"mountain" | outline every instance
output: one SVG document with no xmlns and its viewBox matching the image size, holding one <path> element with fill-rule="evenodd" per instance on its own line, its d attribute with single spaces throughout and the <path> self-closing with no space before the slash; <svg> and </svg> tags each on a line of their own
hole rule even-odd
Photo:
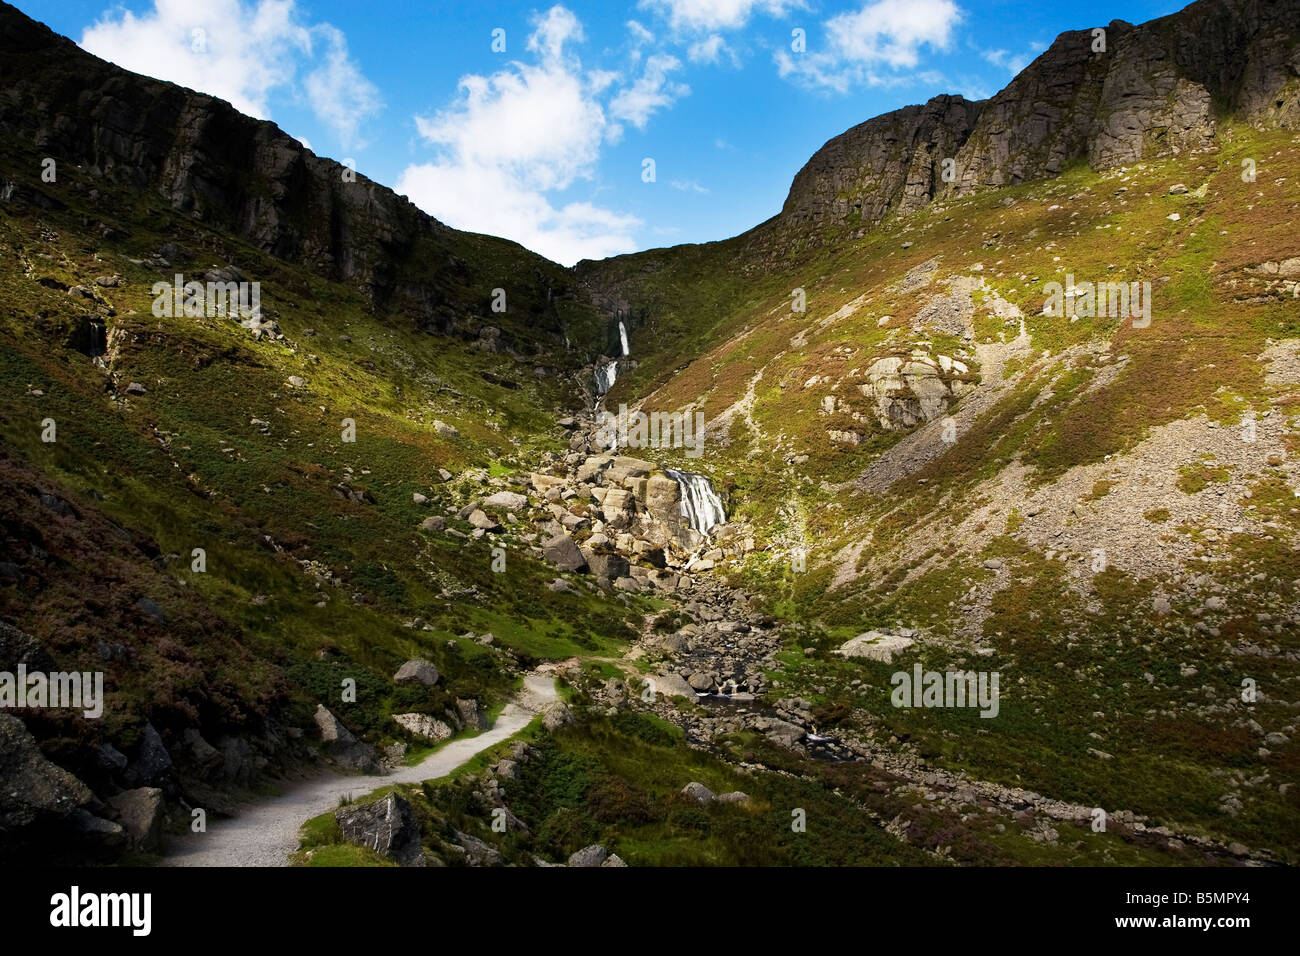
<svg viewBox="0 0 1300 956">
<path fill-rule="evenodd" d="M 781 213 L 783 220 L 871 227 L 893 214 L 907 215 L 934 199 L 1057 176 L 1073 162 L 1085 160 L 1097 171 L 1208 146 L 1223 119 L 1235 119 L 1255 125 L 1294 128 L 1300 120 L 1300 97 L 1293 41 L 1295 4 L 1200 1 L 1177 13 L 1139 26 L 1116 20 L 1104 28 L 1066 32 L 993 98 L 975 103 L 946 95 L 869 120 L 825 144 L 797 174 Z M 943 179 L 943 159 L 952 159 L 952 177 Z"/>
<path fill-rule="evenodd" d="M 451 230 L 389 191 L 219 100 L 106 65 L 6 4 L 0 7 L 0 485 L 0 668 L 104 674 L 104 715 L 34 707 L 0 712 L 0 854 L 7 859 L 152 863 L 203 808 L 214 828 L 264 788 L 333 766 L 372 771 L 422 757 L 449 735 L 472 735 L 530 679 L 558 675 L 565 699 L 459 775 L 320 816 L 305 827 L 297 863 L 597 863 L 838 865 L 1295 863 L 1298 848 L 1294 685 L 1299 676 L 1300 250 L 1293 225 L 1300 210 L 1300 3 L 1200 0 L 1169 18 L 1067 32 L 991 100 L 943 96 L 869 120 L 824 144 L 796 176 L 780 213 L 741 236 L 560 267 L 508 241 Z M 930 707 L 896 690 L 913 669 L 1001 677 L 985 707 Z M 686 444 L 628 429 L 613 450 L 606 417 L 620 406 L 703 428 Z M 820 822 L 792 841 L 791 806 Z M 222 296 L 257 282 L 256 303 Z"/>
</svg>

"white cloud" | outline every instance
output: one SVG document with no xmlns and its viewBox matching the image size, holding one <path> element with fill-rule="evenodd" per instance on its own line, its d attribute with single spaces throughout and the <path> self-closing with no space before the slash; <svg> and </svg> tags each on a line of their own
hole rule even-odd
<svg viewBox="0 0 1300 956">
<path fill-rule="evenodd" d="M 654 34 L 637 20 L 628 20 L 626 25 L 633 39 L 633 43 L 637 45 L 642 45 L 654 42 Z"/>
<path fill-rule="evenodd" d="M 1006 50 L 999 49 L 981 51 L 981 57 L 991 64 L 1005 69 L 1014 76 L 1019 73 L 1034 59 L 1034 53 L 1013 54 Z"/>
<path fill-rule="evenodd" d="M 656 110 L 670 105 L 679 97 L 689 94 L 690 90 L 687 85 L 670 81 L 667 75 L 681 67 L 681 62 L 671 55 L 655 54 L 647 58 L 644 73 L 632 85 L 620 91 L 610 103 L 610 113 L 614 118 L 628 121 L 639 129 L 644 129 L 650 117 Z"/>
<path fill-rule="evenodd" d="M 317 28 L 327 43 L 328 51 L 325 55 L 325 62 L 306 75 L 304 83 L 309 104 L 316 116 L 333 129 L 346 146 L 359 145 L 358 128 L 364 118 L 377 114 L 383 106 L 377 88 L 364 77 L 348 55 L 346 39 L 340 30 L 328 25 L 323 25 Z"/>
<path fill-rule="evenodd" d="M 722 51 L 726 48 L 726 44 L 721 35 L 715 33 L 702 40 L 695 42 L 689 46 L 687 54 L 690 61 L 698 63 L 716 63 Z"/>
<path fill-rule="evenodd" d="M 733 30 L 744 26 L 756 10 L 775 16 L 782 16 L 790 9 L 803 7 L 801 0 L 639 0 L 638 6 L 652 11 L 666 18 L 673 29 L 679 31 L 704 32 L 722 29 Z"/>
<path fill-rule="evenodd" d="M 687 181 L 677 180 L 671 180 L 670 185 L 674 190 L 694 192 L 701 194 L 709 194 L 710 190 L 696 182 L 692 180 Z"/>
<path fill-rule="evenodd" d="M 583 258 L 603 258 L 637 249 L 634 232 L 643 225 L 639 219 L 583 202 L 571 202 L 556 208 L 540 190 L 526 188 L 500 167 L 450 163 L 413 165 L 404 170 L 395 188 L 422 208 L 451 226 L 510 238 L 562 265 L 571 265 Z"/>
<path fill-rule="evenodd" d="M 585 202 L 552 203 L 547 194 L 593 178 L 603 143 L 616 142 L 622 128 L 608 116 L 597 97 L 609 89 L 616 76 L 606 71 L 584 72 L 580 60 L 564 47 L 582 38 L 582 26 L 569 10 L 557 5 L 536 20 L 527 48 L 538 56 L 535 63 L 514 62 L 489 76 L 469 75 L 461 79 L 456 102 L 432 116 L 415 118 L 420 136 L 440 149 L 436 161 L 406 167 L 395 186 L 420 207 L 453 227 L 508 237 L 568 266 L 581 258 L 599 258 L 633 250 L 640 219 Z M 638 83 L 617 94 L 609 110 L 626 95 L 617 117 L 641 125 L 658 106 L 669 64 L 662 62 L 651 77 L 651 57 L 646 72 L 652 80 L 638 92 Z"/>
<path fill-rule="evenodd" d="M 963 16 L 954 0 L 875 0 L 854 11 L 837 15 L 825 22 L 826 44 L 825 49 L 796 53 L 784 49 L 778 50 L 775 57 L 780 75 L 810 87 L 824 87 L 843 92 L 856 85 L 893 85 L 914 79 L 899 71 L 913 70 L 919 65 L 922 46 L 944 51 L 950 46 L 954 28 Z"/>
<path fill-rule="evenodd" d="M 292 0 L 155 0 L 153 9 L 140 15 L 117 8 L 83 31 L 80 45 L 89 52 L 135 72 L 177 83 L 227 100 L 240 111 L 261 119 L 271 119 L 270 100 L 274 91 L 285 89 L 295 94 L 299 68 L 307 72 L 302 86 L 308 103 L 319 119 L 333 130 L 344 145 L 355 145 L 359 125 L 382 108 L 378 93 L 350 58 L 344 34 L 327 23 L 310 24 L 303 21 Z M 314 47 L 324 54 L 317 60 Z"/>
</svg>

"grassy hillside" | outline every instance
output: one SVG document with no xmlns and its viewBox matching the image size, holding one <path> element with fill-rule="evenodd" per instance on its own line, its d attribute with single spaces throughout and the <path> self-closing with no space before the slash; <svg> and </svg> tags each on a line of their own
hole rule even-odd
<svg viewBox="0 0 1300 956">
<path fill-rule="evenodd" d="M 513 539 L 506 574 L 491 571 L 493 541 L 420 530 L 423 518 L 459 511 L 465 501 L 510 484 L 516 471 L 566 443 L 556 417 L 588 401 L 576 375 L 585 354 L 566 349 L 558 329 L 595 328 L 600 321 L 560 268 L 502 240 L 444 231 L 407 265 L 442 279 L 449 308 L 502 330 L 499 340 L 423 332 L 410 317 L 375 308 L 364 291 L 233 240 L 216 226 L 189 221 L 157 198 L 100 183 L 64 165 L 56 184 L 38 183 L 36 159 L 15 142 L 0 159 L 0 178 L 21 185 L 0 209 L 0 444 L 4 476 L 6 577 L 0 592 L 0 616 L 45 644 L 64 668 L 106 669 L 110 692 L 105 720 L 33 726 L 48 752 L 75 771 L 96 776 L 93 745 L 111 741 L 129 754 L 146 719 L 169 739 L 194 725 L 210 740 L 226 733 L 266 733 L 267 723 L 307 725 L 316 701 L 325 701 L 352 730 L 382 744 L 401 732 L 386 719 L 392 709 L 438 709 L 453 697 L 501 698 L 518 664 L 610 644 L 625 633 L 623 603 L 546 590 L 550 574 Z M 256 332 L 227 315 L 155 317 L 151 286 L 180 272 L 188 279 L 231 265 L 260 286 L 263 313 L 282 337 Z M 415 656 L 431 659 L 445 675 L 436 698 L 425 700 L 390 683 L 400 662 Z M 346 676 L 358 681 L 358 701 L 345 705 L 337 688 Z M 496 633 L 495 646 L 453 639 L 467 631 Z M 507 311 L 491 312 L 492 289 L 507 289 Z M 474 529 L 452 513 L 449 526 L 467 535 Z M 205 551 L 206 571 L 194 571 L 194 548 Z"/>
<path fill-rule="evenodd" d="M 947 768 L 1093 806 L 1142 808 L 1160 823 L 1179 823 L 1291 854 L 1298 845 L 1294 706 L 1300 615 L 1296 441 L 1300 401 L 1298 276 L 1277 266 L 1300 254 L 1291 222 L 1300 210 L 1300 144 L 1293 132 L 1223 131 L 1217 150 L 1098 173 L 1079 165 L 1057 178 L 944 202 L 887 222 L 858 240 L 828 233 L 806 254 L 778 222 L 724 243 L 645 253 L 579 266 L 587 281 L 620 294 L 640 320 L 631 344 L 641 366 L 615 387 L 648 409 L 699 406 L 716 425 L 698 467 L 730 490 L 730 509 L 761 546 L 732 576 L 767 599 L 770 612 L 808 626 L 810 635 L 784 659 L 775 692 L 846 710 L 842 728 L 900 741 L 899 750 Z M 922 629 L 921 661 L 929 668 L 970 667 L 1001 671 L 1004 703 L 997 721 L 962 711 L 896 709 L 889 704 L 889 665 L 843 660 L 829 652 L 857 633 L 899 622 Z M 866 372 L 881 356 L 946 355 L 966 363 L 973 389 L 933 421 L 902 429 L 880 425 Z M 1045 282 L 1066 280 L 1152 282 L 1153 321 L 1044 315 Z M 766 251 L 782 241 L 792 249 L 789 268 L 775 266 Z M 1246 679 L 1273 689 L 1251 704 L 1240 700 Z M 790 311 L 795 288 L 806 290 L 807 313 Z M 1246 157 L 1259 164 L 1256 182 L 1241 179 Z M 832 432 L 855 432 L 857 444 L 834 440 Z"/>
</svg>

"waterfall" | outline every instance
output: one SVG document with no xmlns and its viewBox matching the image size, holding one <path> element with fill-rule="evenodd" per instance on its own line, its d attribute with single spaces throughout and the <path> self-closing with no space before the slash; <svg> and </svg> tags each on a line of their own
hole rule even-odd
<svg viewBox="0 0 1300 956">
<path fill-rule="evenodd" d="M 708 478 L 703 475 L 666 468 L 665 473 L 677 483 L 681 492 L 681 512 L 693 529 L 706 534 L 714 527 L 727 521 L 723 504 Z"/>
<path fill-rule="evenodd" d="M 602 396 L 607 393 L 616 381 L 618 370 L 618 360 L 611 360 L 607 362 L 597 362 L 595 369 L 595 382 L 598 394 Z"/>
<path fill-rule="evenodd" d="M 619 330 L 622 352 L 622 356 L 627 357 L 630 353 L 627 334 L 623 321 L 619 321 Z"/>
</svg>

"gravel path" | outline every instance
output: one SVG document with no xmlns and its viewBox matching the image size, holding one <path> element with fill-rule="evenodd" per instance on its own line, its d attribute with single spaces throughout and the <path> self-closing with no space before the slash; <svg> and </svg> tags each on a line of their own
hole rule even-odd
<svg viewBox="0 0 1300 956">
<path fill-rule="evenodd" d="M 363 795 L 377 788 L 398 783 L 417 783 L 446 775 L 478 753 L 506 739 L 523 729 L 546 705 L 558 698 L 552 675 L 529 674 L 522 692 L 504 708 L 491 729 L 473 737 L 450 741 L 416 766 L 402 767 L 387 775 L 352 775 L 330 773 L 291 785 L 284 793 L 246 806 L 237 817 L 210 822 L 206 833 L 190 833 L 168 839 L 168 851 L 161 866 L 286 866 L 290 855 L 298 849 L 298 830 L 307 820 L 337 807 L 343 794 Z"/>
</svg>

